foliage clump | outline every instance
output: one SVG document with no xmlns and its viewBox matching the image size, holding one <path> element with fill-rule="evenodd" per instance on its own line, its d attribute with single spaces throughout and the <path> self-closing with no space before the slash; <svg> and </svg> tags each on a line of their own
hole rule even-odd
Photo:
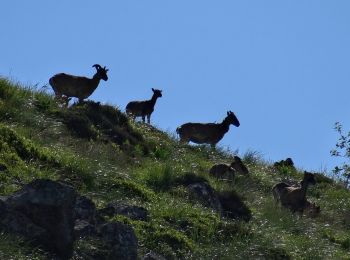
<svg viewBox="0 0 350 260">
<path fill-rule="evenodd" d="M 343 179 L 346 186 L 349 186 L 350 176 L 350 161 L 349 163 L 350 157 L 350 132 L 346 134 L 346 133 L 343 132 L 343 128 L 341 124 L 337 122 L 334 127 L 336 131 L 339 135 L 339 138 L 337 143 L 335 149 L 331 150 L 331 155 L 337 157 L 344 158 L 346 161 L 341 164 L 340 166 L 336 166 L 333 170 L 333 173 L 337 176 Z"/>
</svg>

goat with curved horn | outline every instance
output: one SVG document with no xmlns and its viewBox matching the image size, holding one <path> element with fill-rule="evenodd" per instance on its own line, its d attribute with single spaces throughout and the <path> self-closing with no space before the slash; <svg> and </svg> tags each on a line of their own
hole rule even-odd
<svg viewBox="0 0 350 260">
<path fill-rule="evenodd" d="M 92 94 L 98 86 L 101 79 L 107 82 L 108 78 L 107 74 L 108 70 L 106 67 L 102 68 L 99 64 L 94 64 L 92 67 L 96 68 L 96 72 L 92 78 L 82 77 L 84 76 L 76 76 L 62 73 L 57 74 L 50 78 L 49 82 L 53 89 L 55 93 L 56 99 L 62 99 L 63 96 L 66 96 L 68 98 L 75 97 L 79 99 L 79 102 L 81 102 Z"/>
</svg>

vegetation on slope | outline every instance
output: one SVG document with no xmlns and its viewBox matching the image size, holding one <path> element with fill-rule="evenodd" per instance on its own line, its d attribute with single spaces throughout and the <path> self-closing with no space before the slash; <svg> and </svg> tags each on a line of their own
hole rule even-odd
<svg viewBox="0 0 350 260">
<path fill-rule="evenodd" d="M 249 177 L 238 175 L 234 183 L 221 182 L 208 176 L 209 169 L 214 163 L 223 162 L 229 163 L 233 156 L 232 152 L 219 149 L 214 151 L 205 146 L 180 145 L 174 136 L 147 125 L 138 123 L 131 123 L 116 107 L 91 102 L 62 109 L 46 91 L 22 87 L 0 78 L 0 195 L 7 195 L 36 178 L 46 178 L 63 181 L 71 184 L 81 193 L 92 199 L 99 208 L 112 201 L 120 200 L 144 207 L 150 212 L 150 221 L 138 221 L 119 216 L 111 219 L 130 224 L 134 229 L 139 240 L 139 256 L 151 250 L 168 258 L 264 258 L 268 259 L 301 258 L 350 258 L 350 196 L 348 190 L 323 175 L 317 175 L 317 185 L 308 191 L 309 200 L 321 206 L 321 215 L 316 218 L 301 216 L 276 206 L 271 195 L 271 187 L 278 181 L 300 182 L 302 175 L 299 171 L 286 167 L 274 168 L 254 153 L 247 153 L 243 158 L 251 173 Z M 219 192 L 234 192 L 240 196 L 252 211 L 252 219 L 248 222 L 231 219 L 222 218 L 216 213 L 191 199 L 186 189 L 178 182 L 189 177 L 205 180 Z M 46 253 L 39 249 L 30 247 L 23 239 L 2 233 L 0 237 L 0 258 L 10 256 L 14 259 L 46 259 Z M 99 247 L 88 239 L 77 241 L 76 250 Z"/>
</svg>

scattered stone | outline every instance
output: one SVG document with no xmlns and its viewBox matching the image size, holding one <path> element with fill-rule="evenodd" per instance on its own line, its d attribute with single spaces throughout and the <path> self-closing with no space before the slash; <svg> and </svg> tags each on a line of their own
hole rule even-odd
<svg viewBox="0 0 350 260">
<path fill-rule="evenodd" d="M 218 193 L 218 197 L 221 204 L 222 210 L 222 215 L 231 218 L 238 219 L 242 219 L 248 222 L 251 218 L 251 212 L 241 199 L 235 192 L 231 191 L 229 192 L 222 192 Z"/>
<path fill-rule="evenodd" d="M 132 228 L 125 224 L 118 222 L 113 222 L 111 223 L 106 223 L 100 227 L 100 234 L 105 242 L 112 248 L 110 257 L 107 259 L 121 259 L 130 260 L 137 259 L 137 255 L 138 241 L 136 236 Z"/>
<path fill-rule="evenodd" d="M 136 220 L 147 221 L 149 218 L 147 209 L 146 209 L 142 207 L 131 205 L 126 204 L 122 202 L 113 202 L 106 205 L 108 206 L 104 208 L 100 210 L 99 209 L 99 214 L 106 216 L 113 217 L 111 216 L 121 215 L 125 216 L 133 220 Z"/>
<path fill-rule="evenodd" d="M 208 183 L 204 182 L 199 182 L 197 183 L 191 184 L 187 186 L 188 189 L 190 193 L 190 197 L 201 202 L 204 206 L 211 208 L 220 213 L 222 209 L 221 204 L 215 191 Z"/>
</svg>

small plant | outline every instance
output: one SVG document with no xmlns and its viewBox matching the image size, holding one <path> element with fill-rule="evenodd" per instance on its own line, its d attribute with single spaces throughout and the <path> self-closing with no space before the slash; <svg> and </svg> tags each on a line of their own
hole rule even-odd
<svg viewBox="0 0 350 260">
<path fill-rule="evenodd" d="M 331 155 L 337 157 L 344 158 L 346 161 L 341 164 L 340 166 L 336 166 L 333 170 L 334 174 L 342 179 L 347 187 L 349 186 L 350 176 L 350 133 L 349 131 L 346 135 L 343 131 L 343 127 L 340 122 L 336 122 L 334 128 L 336 131 L 340 136 L 337 143 L 336 144 L 336 148 L 332 150 L 331 151 Z"/>
<path fill-rule="evenodd" d="M 167 190 L 171 187 L 175 180 L 175 174 L 172 167 L 168 164 L 164 164 L 166 165 L 153 165 L 155 166 L 149 168 L 146 174 L 145 179 L 146 184 L 154 189 L 159 191 L 163 190 Z"/>
</svg>

